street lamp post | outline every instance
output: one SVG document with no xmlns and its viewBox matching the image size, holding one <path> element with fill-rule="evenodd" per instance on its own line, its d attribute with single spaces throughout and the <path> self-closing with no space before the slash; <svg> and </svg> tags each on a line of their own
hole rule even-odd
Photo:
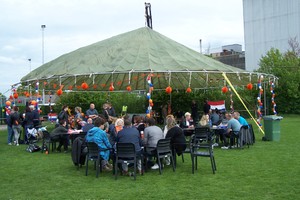
<svg viewBox="0 0 300 200">
<path fill-rule="evenodd" d="M 31 59 L 28 59 L 29 63 L 29 68 L 31 73 Z"/>
<path fill-rule="evenodd" d="M 42 31 L 42 64 L 44 64 L 44 30 L 46 27 L 46 25 L 41 25 Z"/>
</svg>

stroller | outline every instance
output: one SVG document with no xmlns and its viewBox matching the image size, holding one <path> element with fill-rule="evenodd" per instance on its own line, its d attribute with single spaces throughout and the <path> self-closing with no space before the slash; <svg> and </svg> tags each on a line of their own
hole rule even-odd
<svg viewBox="0 0 300 200">
<path fill-rule="evenodd" d="M 41 140 L 43 136 L 43 130 L 46 130 L 46 127 L 32 127 L 27 129 L 28 146 L 26 149 L 26 151 L 31 152 L 29 153 L 40 151 L 41 149 L 37 144 L 40 138 Z"/>
</svg>

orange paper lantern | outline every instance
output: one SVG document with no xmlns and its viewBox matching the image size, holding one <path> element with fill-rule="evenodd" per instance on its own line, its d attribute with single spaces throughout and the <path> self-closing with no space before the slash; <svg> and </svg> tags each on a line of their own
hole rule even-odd
<svg viewBox="0 0 300 200">
<path fill-rule="evenodd" d="M 58 89 L 60 90 L 56 90 L 58 91 L 56 92 L 58 96 L 62 95 L 63 93 L 62 89 Z"/>
<path fill-rule="evenodd" d="M 130 92 L 131 90 L 131 86 L 127 86 L 126 89 L 126 90 Z"/>
<path fill-rule="evenodd" d="M 18 97 L 18 93 L 14 93 L 13 95 L 14 99 L 17 99 Z"/>
<path fill-rule="evenodd" d="M 227 93 L 228 91 L 228 89 L 225 85 L 222 89 L 223 94 L 224 93 Z"/>
<path fill-rule="evenodd" d="M 81 88 L 85 90 L 89 88 L 87 87 L 89 87 L 87 83 L 83 82 L 85 83 L 82 83 Z"/>
<path fill-rule="evenodd" d="M 6 103 L 6 106 L 10 106 L 11 104 L 11 102 L 10 101 L 6 101 L 5 105 Z"/>
<path fill-rule="evenodd" d="M 172 89 L 169 85 L 165 90 L 167 94 L 170 94 L 172 91 Z"/>
<path fill-rule="evenodd" d="M 253 87 L 252 83 L 248 83 L 247 85 L 247 89 L 250 90 L 254 89 L 253 88 Z"/>
<path fill-rule="evenodd" d="M 147 115 L 146 113 L 146 117 L 149 118 L 152 116 L 148 113 Z"/>
<path fill-rule="evenodd" d="M 34 106 L 38 103 L 34 100 L 32 100 L 31 103 L 31 105 L 35 105 Z"/>
<path fill-rule="evenodd" d="M 186 90 L 187 93 L 191 93 L 192 91 L 190 87 L 189 86 Z"/>
</svg>

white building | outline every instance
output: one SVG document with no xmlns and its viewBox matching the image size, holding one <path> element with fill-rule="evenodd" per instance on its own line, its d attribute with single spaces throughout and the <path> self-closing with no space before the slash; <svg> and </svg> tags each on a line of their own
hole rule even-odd
<svg viewBox="0 0 300 200">
<path fill-rule="evenodd" d="M 297 37 L 297 41 L 300 42 L 300 0 L 243 0 L 244 25 L 245 43 L 246 70 L 251 71 L 258 68 L 258 65 L 261 57 L 266 55 L 267 52 L 273 47 L 279 49 L 283 53 L 289 49 L 288 40 Z"/>
</svg>

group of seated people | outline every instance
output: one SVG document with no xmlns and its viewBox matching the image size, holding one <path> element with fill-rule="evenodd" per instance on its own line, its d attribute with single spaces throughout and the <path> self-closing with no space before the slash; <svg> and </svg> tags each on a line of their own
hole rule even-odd
<svg viewBox="0 0 300 200">
<path fill-rule="evenodd" d="M 86 132 L 86 142 L 96 142 L 101 149 L 111 149 L 111 151 L 101 151 L 100 155 L 103 159 L 101 164 L 103 170 L 112 171 L 112 165 L 108 162 L 112 157 L 117 143 L 134 143 L 137 155 L 143 153 L 151 160 L 147 163 L 152 163 L 151 169 L 157 169 L 160 167 L 152 159 L 156 154 L 157 143 L 160 139 L 171 138 L 171 143 L 175 153 L 180 154 L 185 150 L 186 146 L 185 135 L 184 137 L 183 131 L 180 127 L 176 125 L 176 120 L 172 115 L 168 115 L 166 121 L 167 123 L 164 130 L 157 126 L 154 118 L 145 118 L 142 116 L 134 116 L 133 121 L 127 116 L 120 118 L 113 117 L 110 125 L 104 117 L 89 118 L 86 124 L 82 124 L 81 130 L 72 130 L 72 132 L 66 128 L 66 120 L 59 120 L 59 126 L 51 132 L 51 137 L 60 142 L 57 151 L 61 151 L 61 147 L 64 147 L 65 153 L 68 149 L 69 137 L 68 133 Z M 123 163 L 122 168 L 122 174 L 128 174 L 128 166 Z M 141 159 L 138 159 L 138 164 L 137 166 L 139 173 L 142 173 Z M 164 161 L 168 166 L 170 163 L 170 159 L 168 158 Z"/>
<path fill-rule="evenodd" d="M 229 147 L 228 138 L 229 138 L 235 137 L 234 136 L 233 134 L 238 135 L 240 130 L 242 126 L 248 126 L 248 124 L 246 120 L 242 116 L 241 117 L 239 112 L 228 113 L 228 112 L 224 113 L 220 113 L 217 109 L 211 111 L 207 114 L 203 114 L 199 122 L 198 123 L 194 123 L 189 112 L 185 112 L 185 118 L 181 121 L 180 126 L 180 127 L 185 129 L 185 135 L 190 135 L 194 133 L 193 130 L 189 130 L 189 128 L 202 127 L 209 127 L 211 128 L 216 127 L 215 133 L 216 133 L 218 137 L 216 137 L 216 143 L 212 144 L 215 146 L 218 146 L 219 138 L 223 141 L 224 145 L 224 146 L 220 148 L 224 149 L 234 148 L 235 146 L 234 147 L 231 140 L 231 143 Z M 217 127 L 221 127 L 222 128 L 217 128 Z"/>
</svg>

